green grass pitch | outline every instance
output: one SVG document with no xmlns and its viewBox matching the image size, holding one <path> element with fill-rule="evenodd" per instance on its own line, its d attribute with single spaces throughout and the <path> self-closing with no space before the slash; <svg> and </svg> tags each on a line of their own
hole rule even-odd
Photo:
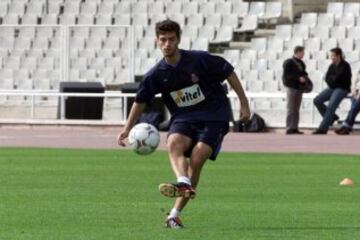
<svg viewBox="0 0 360 240">
<path fill-rule="evenodd" d="M 169 210 L 172 205 L 172 200 L 162 197 L 157 190 L 157 184 L 174 180 L 165 152 L 159 151 L 149 156 L 143 157 L 128 151 L 112 150 L 65 150 L 10 148 L 0 148 L 0 240 L 35 240 L 50 239 L 89 240 L 96 239 L 103 240 L 152 239 L 157 240 L 192 239 L 218 240 L 239 239 L 257 240 L 322 239 L 360 239 L 360 156 L 301 154 L 262 154 L 222 153 L 216 162 L 208 162 L 203 171 L 197 197 L 182 213 L 182 220 L 187 228 L 179 231 L 164 229 L 164 213 L 161 209 Z M 356 184 L 351 187 L 340 187 L 338 183 L 344 177 L 352 178 Z"/>
</svg>

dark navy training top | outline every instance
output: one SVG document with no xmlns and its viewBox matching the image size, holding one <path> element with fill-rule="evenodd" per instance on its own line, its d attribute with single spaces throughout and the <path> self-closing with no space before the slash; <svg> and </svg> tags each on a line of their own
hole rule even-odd
<svg viewBox="0 0 360 240">
<path fill-rule="evenodd" d="M 138 89 L 135 101 L 139 103 L 143 103 L 150 102 L 156 94 L 161 93 L 163 101 L 172 115 L 172 121 L 229 121 L 230 109 L 229 103 L 225 92 L 221 84 L 234 70 L 233 66 L 221 57 L 212 55 L 206 52 L 200 51 L 190 51 L 180 50 L 181 58 L 176 66 L 170 65 L 163 59 L 153 67 L 150 71 L 146 73 Z"/>
</svg>

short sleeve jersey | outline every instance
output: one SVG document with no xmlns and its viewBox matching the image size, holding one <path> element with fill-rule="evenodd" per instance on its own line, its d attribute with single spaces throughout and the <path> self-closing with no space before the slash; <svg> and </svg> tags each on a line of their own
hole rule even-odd
<svg viewBox="0 0 360 240">
<path fill-rule="evenodd" d="M 223 87 L 222 83 L 234 70 L 233 66 L 221 57 L 217 56 L 201 51 L 190 51 L 180 50 L 181 58 L 176 66 L 170 65 L 163 59 L 148 72 L 145 75 L 138 89 L 135 101 L 139 103 L 143 103 L 150 102 L 156 94 L 161 93 L 164 104 L 166 105 L 172 116 L 172 121 L 229 121 L 230 111 L 229 102 Z"/>
</svg>

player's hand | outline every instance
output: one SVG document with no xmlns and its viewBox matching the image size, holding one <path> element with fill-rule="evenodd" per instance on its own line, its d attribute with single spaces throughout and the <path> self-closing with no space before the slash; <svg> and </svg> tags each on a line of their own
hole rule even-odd
<svg viewBox="0 0 360 240">
<path fill-rule="evenodd" d="M 129 130 L 123 129 L 119 134 L 117 138 L 117 140 L 119 145 L 125 147 L 126 145 L 124 141 L 128 136 L 129 134 Z"/>
<path fill-rule="evenodd" d="M 306 84 L 306 78 L 304 77 L 300 77 L 299 81 L 300 79 L 300 83 L 304 84 L 305 82 Z"/>
<path fill-rule="evenodd" d="M 241 104 L 240 113 L 240 121 L 242 122 L 246 122 L 250 120 L 250 111 L 249 104 L 247 103 L 243 103 L 245 104 Z"/>
</svg>

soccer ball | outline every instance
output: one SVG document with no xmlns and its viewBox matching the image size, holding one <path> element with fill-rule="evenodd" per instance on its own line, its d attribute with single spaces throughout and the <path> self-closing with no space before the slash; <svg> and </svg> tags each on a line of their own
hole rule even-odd
<svg viewBox="0 0 360 240">
<path fill-rule="evenodd" d="M 129 133 L 129 137 L 128 138 L 130 147 L 137 153 L 142 155 L 146 155 L 151 153 L 156 149 L 159 144 L 160 140 L 160 136 L 158 131 L 153 125 L 146 123 L 141 123 L 134 126 Z"/>
</svg>

